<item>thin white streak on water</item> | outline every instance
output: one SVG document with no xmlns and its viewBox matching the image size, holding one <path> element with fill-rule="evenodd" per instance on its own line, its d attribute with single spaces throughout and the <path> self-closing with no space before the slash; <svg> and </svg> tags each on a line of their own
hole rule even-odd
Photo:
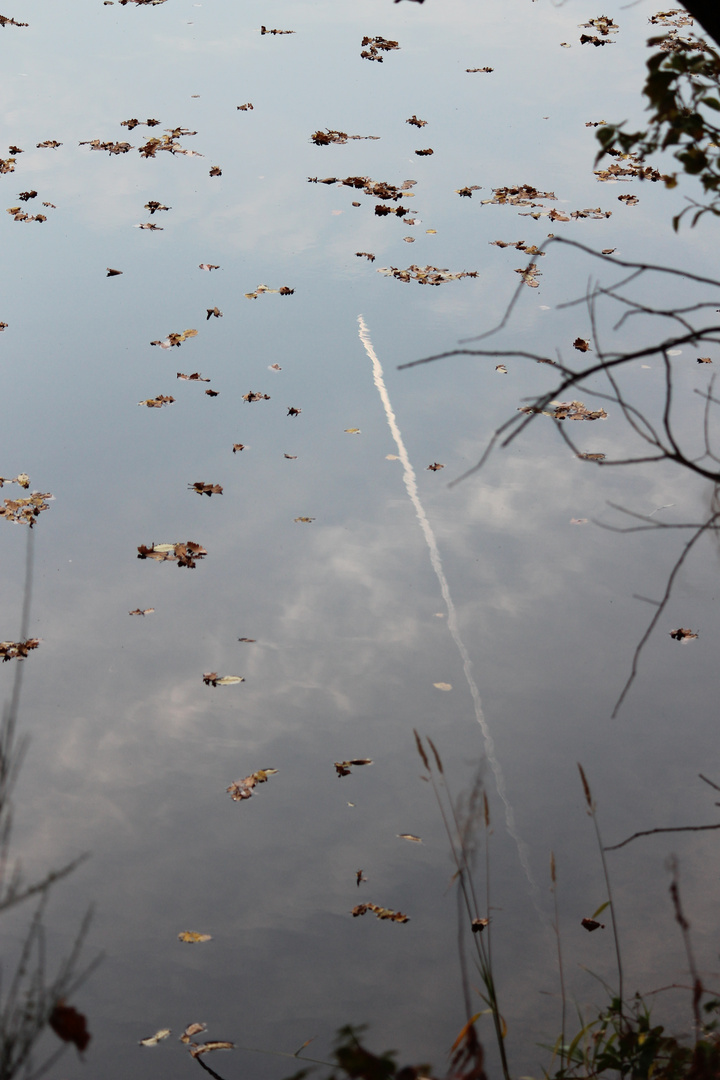
<svg viewBox="0 0 720 1080">
<path fill-rule="evenodd" d="M 415 473 L 401 435 L 385 384 L 382 367 L 371 341 L 368 328 L 361 314 L 358 318 L 360 339 L 372 364 L 374 382 L 381 398 L 387 421 L 403 466 L 403 480 L 428 547 L 432 566 L 438 580 L 447 611 L 447 623 L 448 629 L 461 657 L 465 676 L 473 701 L 475 715 L 483 737 L 486 755 L 494 776 L 497 790 L 505 809 L 506 828 L 517 846 L 519 859 L 535 899 L 538 892 L 538 886 L 530 866 L 528 849 L 518 832 L 513 808 L 508 797 L 504 775 L 496 754 L 493 738 L 488 726 L 483 709 L 480 693 L 472 673 L 472 663 L 460 633 L 456 610 L 452 599 L 435 536 L 419 497 Z"/>
</svg>

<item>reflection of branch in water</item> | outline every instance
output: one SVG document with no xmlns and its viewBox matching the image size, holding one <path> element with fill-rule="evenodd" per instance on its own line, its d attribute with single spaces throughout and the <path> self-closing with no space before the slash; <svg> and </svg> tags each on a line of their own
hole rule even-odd
<svg viewBox="0 0 720 1080">
<path fill-rule="evenodd" d="M 90 911 L 84 918 L 68 957 L 61 963 L 54 977 L 47 973 L 44 916 L 53 885 L 72 871 L 86 856 L 74 860 L 59 870 L 50 872 L 39 881 L 28 883 L 24 880 L 19 860 L 10 868 L 10 851 L 12 827 L 11 797 L 27 745 L 26 740 L 16 741 L 16 729 L 25 662 L 20 658 L 16 663 L 10 701 L 3 708 L 0 723 L 0 913 L 33 897 L 38 900 L 9 984 L 0 998 L 0 1080 L 11 1080 L 21 1073 L 29 1080 L 36 1080 L 55 1064 L 67 1047 L 66 1040 L 38 1066 L 33 1065 L 33 1055 L 57 1005 L 72 994 L 96 965 L 97 960 L 83 970 L 78 969 L 80 955 L 90 923 Z M 34 559 L 33 544 L 34 532 L 28 528 L 25 581 L 21 624 L 21 641 L 28 637 Z"/>
<path fill-rule="evenodd" d="M 720 403 L 713 394 L 714 376 L 705 391 L 693 391 L 704 400 L 701 424 L 687 425 L 683 436 L 678 436 L 674 416 L 674 357 L 679 347 L 704 343 L 720 344 L 720 325 L 697 325 L 692 317 L 715 305 L 718 301 L 662 307 L 639 301 L 622 290 L 646 276 L 658 275 L 720 290 L 720 281 L 670 267 L 628 261 L 605 255 L 577 242 L 553 236 L 541 245 L 541 251 L 553 244 L 563 244 L 628 272 L 609 287 L 591 280 L 583 296 L 558 306 L 563 309 L 583 304 L 589 315 L 596 354 L 592 362 L 577 368 L 532 352 L 516 349 L 500 351 L 483 348 L 459 348 L 401 365 L 402 369 L 458 355 L 470 355 L 492 358 L 509 357 L 549 364 L 558 375 L 552 389 L 527 400 L 531 402 L 495 429 L 477 463 L 451 483 L 455 485 L 481 468 L 496 447 L 507 448 L 542 413 L 553 418 L 560 437 L 578 458 L 585 458 L 573 436 L 567 414 L 548 412 L 548 407 L 569 392 L 584 392 L 618 406 L 629 428 L 644 447 L 621 458 L 592 457 L 592 463 L 602 468 L 662 461 L 670 461 L 713 483 L 711 508 L 705 521 L 677 527 L 695 530 L 679 556 L 669 576 L 664 596 L 655 603 L 657 610 L 636 649 L 629 678 L 621 692 L 612 714 L 615 718 L 635 678 L 640 654 L 666 607 L 677 573 L 694 544 L 706 532 L 718 534 L 720 517 L 720 456 L 711 440 L 710 408 Z M 642 347 L 616 352 L 602 348 L 599 316 L 599 301 L 614 303 L 624 310 L 612 329 L 619 329 L 629 319 L 638 315 L 669 320 L 676 331 Z M 654 423 L 646 406 L 633 405 L 619 381 L 623 371 L 635 361 L 655 356 L 661 361 L 663 381 L 661 403 Z M 522 281 L 516 288 L 500 322 L 494 328 L 460 344 L 484 340 L 505 328 L 522 292 Z M 603 391 L 585 385 L 597 375 L 606 378 L 609 388 Z M 697 431 L 702 430 L 703 452 L 698 454 L 693 441 Z M 670 527 L 643 517 L 650 527 Z"/>
<path fill-rule="evenodd" d="M 360 337 L 366 352 L 372 363 L 374 383 L 379 392 L 387 420 L 403 466 L 403 479 L 429 550 L 432 567 L 438 580 L 448 615 L 448 629 L 462 659 L 464 673 L 473 700 L 475 715 L 482 732 L 487 757 L 493 772 L 498 793 L 504 805 L 507 829 L 516 844 L 520 861 L 533 894 L 537 894 L 538 887 L 530 866 L 527 846 L 518 833 L 513 808 L 508 798 L 504 776 L 495 751 L 494 741 L 483 712 L 480 694 L 472 672 L 472 663 L 460 633 L 457 615 L 443 567 L 435 535 L 419 498 L 416 477 L 400 432 L 385 384 L 382 367 L 373 347 L 365 321 L 361 314 L 358 319 Z"/>
</svg>

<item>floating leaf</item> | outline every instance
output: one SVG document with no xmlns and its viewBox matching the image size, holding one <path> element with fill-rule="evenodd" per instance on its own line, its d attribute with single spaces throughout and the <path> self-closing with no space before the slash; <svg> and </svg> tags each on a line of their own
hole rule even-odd
<svg viewBox="0 0 720 1080">
<path fill-rule="evenodd" d="M 364 876 L 362 869 L 356 871 L 356 883 L 358 887 L 363 882 L 367 882 L 368 879 Z"/>
<path fill-rule="evenodd" d="M 344 432 L 350 434 L 356 435 L 361 433 L 361 429 L 355 428 L 351 428 L 347 429 L 344 429 Z"/>
<path fill-rule="evenodd" d="M 208 941 L 212 939 L 212 935 L 193 931 L 183 931 L 178 934 L 178 939 L 183 942 L 188 943 L 200 943 Z M 202 1026 L 199 1030 L 203 1030 Z"/>
<path fill-rule="evenodd" d="M 137 608 L 129 612 L 130 615 L 139 615 L 144 616 L 151 613 L 154 613 L 155 609 L 151 607 L 147 609 L 141 609 Z"/>
<path fill-rule="evenodd" d="M 180 347 L 183 342 L 198 335 L 198 331 L 193 328 L 189 328 L 181 332 L 172 332 L 164 339 L 151 341 L 150 345 L 157 346 L 163 349 L 168 349 L 172 347 Z"/>
<path fill-rule="evenodd" d="M 589 341 L 585 339 L 578 337 L 573 341 L 573 347 L 579 351 L 583 352 L 592 351 Z"/>
<path fill-rule="evenodd" d="M 192 490 L 202 495 L 206 495 L 210 497 L 214 494 L 223 494 L 223 487 L 215 483 L 214 485 L 200 481 L 192 484 L 188 485 L 189 490 Z"/>
<path fill-rule="evenodd" d="M 245 681 L 244 677 L 234 676 L 227 676 L 219 677 L 216 672 L 204 673 L 202 679 L 205 685 L 209 685 L 214 687 L 219 686 L 238 684 Z"/>
<path fill-rule="evenodd" d="M 123 272 L 119 270 L 110 268 L 108 266 L 106 275 L 107 277 L 118 276 L 123 274 Z"/>
<path fill-rule="evenodd" d="M 433 684 L 434 687 L 442 691 L 450 691 L 452 688 L 452 684 L 447 683 L 443 682 L 438 682 Z"/>
<path fill-rule="evenodd" d="M 270 400 L 270 395 L 254 392 L 249 392 L 243 396 L 243 400 L 249 403 L 252 403 L 261 400 Z"/>
<path fill-rule="evenodd" d="M 171 1033 L 171 1029 L 159 1029 L 155 1034 L 140 1041 L 139 1045 L 144 1046 L 156 1046 L 161 1041 L 168 1038 Z M 123 0 L 119 1 L 123 4 Z"/>
<path fill-rule="evenodd" d="M 496 372 L 500 373 L 501 374 L 507 374 L 508 372 L 506 366 L 503 364 L 498 364 L 495 368 Z"/>
<path fill-rule="evenodd" d="M 407 119 L 406 123 L 410 124 L 419 128 L 426 126 L 428 122 L 427 121 L 418 119 L 414 113 L 413 116 Z"/>
<path fill-rule="evenodd" d="M 489 920 L 486 918 L 477 918 L 472 920 L 471 925 L 471 929 L 473 933 L 482 933 L 489 924 Z"/>
<path fill-rule="evenodd" d="M 210 382 L 210 378 L 204 378 L 200 373 L 196 372 L 189 375 L 179 372 L 178 372 L 176 378 L 182 380 L 187 381 Z"/>
<path fill-rule="evenodd" d="M 486 66 L 487 67 L 466 69 L 466 73 L 478 73 L 476 72 L 485 73 L 492 73 L 494 70 L 494 68 Z"/>
<path fill-rule="evenodd" d="M 364 257 L 368 259 L 368 261 L 373 262 L 375 259 L 375 255 L 372 253 L 361 251 L 355 253 L 357 257 Z"/>
<path fill-rule="evenodd" d="M 143 545 L 138 546 L 138 559 L 152 559 L 156 561 L 165 561 L 176 562 L 180 567 L 195 568 L 197 560 L 204 558 L 207 552 L 201 545 L 191 541 L 182 543 L 153 545 L 149 546 Z"/>
<path fill-rule="evenodd" d="M 297 417 L 302 411 L 301 409 L 294 407 L 288 407 L 287 415 L 290 416 Z"/>
<path fill-rule="evenodd" d="M 349 140 L 366 140 L 377 141 L 381 137 L 375 136 L 370 136 L 348 135 L 347 133 L 337 130 L 327 129 L 324 131 L 318 130 L 310 136 L 310 141 L 317 145 L 344 144 Z"/>
<path fill-rule="evenodd" d="M 207 313 L 206 322 L 213 316 L 217 318 L 224 316 L 222 312 L 216 305 L 215 307 L 206 309 Z"/>
<path fill-rule="evenodd" d="M 265 34 L 276 35 L 284 35 L 293 34 L 296 32 L 291 30 L 272 29 L 268 29 L 263 25 L 261 28 L 261 35 L 267 35 Z"/>
<path fill-rule="evenodd" d="M 200 1023 L 196 1022 L 188 1025 L 179 1038 L 182 1043 L 188 1044 L 193 1036 L 201 1033 L 205 1031 L 207 1027 L 207 1023 Z"/>
<path fill-rule="evenodd" d="M 626 206 L 633 206 L 638 204 L 639 200 L 637 196 L 633 195 L 622 195 L 618 197 L 618 201 L 624 202 Z"/>
<path fill-rule="evenodd" d="M 434 150 L 431 148 L 426 148 L 428 149 L 416 150 L 415 153 L 418 156 L 431 156 L 434 154 Z"/>
<path fill-rule="evenodd" d="M 196 1058 L 210 1051 L 226 1049 L 233 1049 L 235 1044 L 228 1041 L 210 1041 L 203 1044 L 197 1045 L 193 1045 L 190 1050 L 191 1055 Z"/>
<path fill-rule="evenodd" d="M 696 362 L 700 364 L 710 364 L 714 361 L 709 357 L 698 357 Z"/>
<path fill-rule="evenodd" d="M 210 177 L 222 176 L 222 170 L 217 166 L 212 166 L 209 172 Z"/>
<path fill-rule="evenodd" d="M 426 471 L 437 471 L 443 469 L 445 465 L 437 462 L 433 462 L 432 464 L 428 466 Z"/>
<path fill-rule="evenodd" d="M 418 843 L 422 843 L 422 839 L 412 834 L 397 834 L 397 837 L 411 842 Z"/>
<path fill-rule="evenodd" d="M 269 768 L 260 770 L 244 778 L 233 782 L 226 790 L 234 801 L 241 801 L 249 798 L 253 795 L 253 790 L 257 784 L 266 782 L 270 776 L 276 774 L 278 770 Z"/>
<path fill-rule="evenodd" d="M 699 634 L 693 632 L 689 629 L 685 628 L 679 628 L 669 632 L 671 637 L 676 640 L 684 642 L 697 639 Z"/>
<path fill-rule="evenodd" d="M 338 777 L 350 775 L 352 766 L 359 766 L 373 764 L 372 759 L 351 759 L 340 762 L 334 762 L 334 766 Z"/>
<path fill-rule="evenodd" d="M 254 107 L 252 103 L 249 102 L 242 105 L 236 107 L 236 109 L 240 111 L 244 111 L 253 110 Z"/>
<path fill-rule="evenodd" d="M 379 920 L 388 920 L 399 923 L 405 923 L 409 921 L 409 917 L 403 913 L 394 911 L 388 908 L 382 907 L 372 903 L 367 903 L 358 905 L 352 909 L 351 914 L 355 917 L 363 915 L 368 911 L 373 912 Z"/>
<path fill-rule="evenodd" d="M 241 451 L 245 448 L 245 444 L 239 443 L 234 443 L 233 446 L 232 451 L 234 455 L 237 452 Z"/>
<path fill-rule="evenodd" d="M 199 268 L 204 271 L 210 271 L 221 268 L 220 266 L 215 264 L 202 263 L 199 264 Z"/>
<path fill-rule="evenodd" d="M 272 289 L 265 285 L 262 284 L 257 286 L 255 292 L 245 293 L 245 297 L 248 298 L 256 299 L 261 295 L 265 293 L 275 293 L 284 296 L 292 295 L 294 293 L 294 289 L 292 289 L 287 286 L 283 286 L 277 289 Z"/>
<path fill-rule="evenodd" d="M 140 406 L 144 405 L 150 408 L 160 408 L 167 404 L 171 404 L 175 401 L 174 397 L 167 395 L 159 395 L 155 398 L 151 399 L 146 399 L 138 403 Z"/>
<path fill-rule="evenodd" d="M 246 637 L 241 637 L 237 639 L 239 642 L 248 643 L 255 643 L 257 639 L 253 639 Z"/>
</svg>

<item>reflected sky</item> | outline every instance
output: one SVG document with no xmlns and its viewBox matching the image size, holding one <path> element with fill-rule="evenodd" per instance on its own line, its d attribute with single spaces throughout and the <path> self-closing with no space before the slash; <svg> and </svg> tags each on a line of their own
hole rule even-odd
<svg viewBox="0 0 720 1080">
<path fill-rule="evenodd" d="M 106 958 L 77 996 L 94 1036 L 85 1067 L 68 1055 L 58 1076 L 169 1077 L 194 1067 L 174 1038 L 190 1020 L 208 1021 L 208 1037 L 290 1054 L 307 1039 L 322 1058 L 340 1024 L 369 1022 L 373 1046 L 440 1067 L 464 1018 L 448 845 L 414 745 L 413 727 L 436 741 L 456 796 L 482 771 L 492 808 L 491 897 L 497 974 L 514 1071 L 539 1074 L 537 1042 L 554 1037 L 559 1022 L 548 864 L 555 850 L 570 993 L 599 1006 L 603 992 L 583 968 L 614 978 L 610 932 L 587 935 L 578 924 L 606 898 L 575 763 L 586 764 L 608 843 L 654 825 L 712 821 L 713 800 L 696 773 L 717 777 L 713 749 L 717 552 L 708 540 L 685 567 L 619 719 L 609 718 L 652 609 L 633 596 L 657 597 L 679 551 L 676 534 L 609 534 L 593 522 L 623 523 L 607 503 L 692 522 L 708 504 L 704 484 L 664 466 L 601 470 L 574 457 L 545 418 L 462 485 L 447 485 L 476 462 L 491 432 L 549 380 L 546 367 L 462 356 L 404 372 L 396 369 L 498 323 L 527 257 L 492 240 L 543 242 L 550 225 L 482 201 L 494 187 L 525 182 L 556 193 L 559 210 L 603 206 L 613 217 L 554 225 L 567 238 L 707 273 L 715 256 L 710 225 L 673 235 L 670 220 L 694 188 L 597 183 L 592 119 L 639 121 L 649 4 L 606 6 L 621 28 L 611 48 L 580 48 L 578 23 L 597 14 L 580 6 L 459 0 L 261 3 L 172 0 L 158 6 L 23 3 L 1 37 L 5 143 L 23 147 L 14 172 L 0 177 L 8 207 L 28 188 L 55 205 L 43 225 L 2 218 L 2 470 L 56 496 L 37 524 L 31 632 L 43 641 L 26 663 L 21 723 L 32 742 L 17 789 L 16 840 L 28 872 L 40 873 L 86 850 L 93 857 L 56 892 L 50 918 L 50 951 L 65 951 L 86 905 L 96 905 L 88 951 Z M 702 967 L 715 963 L 707 839 L 690 836 L 675 845 L 658 836 L 619 852 L 612 863 L 630 992 L 679 979 L 684 963 L 667 896 L 666 854 L 675 849 Z M 568 357 L 574 337 L 590 334 L 586 311 L 556 306 L 583 293 L 597 262 L 556 245 L 540 260 L 540 288 L 526 290 L 497 345 Z M 517 834 L 512 837 L 438 580 L 358 328 L 361 314 L 379 362 L 480 696 Z M 306 182 L 333 175 L 417 182 L 405 204 L 417 223 L 374 215 L 374 200 L 352 189 Z M 16 635 L 22 598 L 25 533 L 2 523 L 4 639 Z M 134 146 L 176 124 L 198 132 L 179 141 L 203 157 L 98 154 L 80 140 L 127 140 Z M 210 1063 L 223 1075 L 289 1076 L 297 1062 L 239 1050 Z M 193 539 L 209 552 L 193 571 L 137 559 L 137 545 Z M 582 426 L 587 452 L 626 453 L 632 444 L 621 416 Z M 386 278 L 377 268 L 415 264 L 479 273 L 435 288 Z M 230 781 L 266 766 L 279 770 L 249 801 L 234 804 L 224 792 Z M 630 372 L 627 386 L 651 409 L 661 400 L 657 366 Z M 363 899 L 408 912 L 403 927 L 348 914 Z M 381 65 L 359 59 L 364 34 L 399 40 Z M 380 139 L 319 148 L 308 137 L 325 127 Z M 606 334 L 614 346 L 642 343 L 648 329 L 639 322 Z M 691 353 L 680 384 L 688 399 L 707 379 Z M 332 761 L 369 756 L 374 764 L 339 780 Z M 167 1025 L 174 1037 L 153 1050 L 138 1049 L 138 1040 Z M 189 327 L 199 333 L 170 351 L 149 344 Z M 241 686 L 205 687 L 205 671 L 244 676 Z M 698 641 L 682 647 L 667 636 L 676 625 L 702 629 Z M 222 484 L 223 496 L 200 497 L 187 489 L 196 480 Z M 185 928 L 213 934 L 205 946 L 178 943 Z M 172 393 L 172 406 L 148 410 L 137 402 Z M 245 299 L 261 283 L 296 291 Z M 158 128 L 119 126 L 131 117 L 160 119 Z M 206 375 L 210 384 L 177 381 L 177 371 Z M 9 694 L 12 664 L 0 667 L 0 690 Z M 639 194 L 636 208 L 617 202 L 620 191 Z M 151 198 L 173 208 L 148 217 Z M 261 24 L 296 34 L 260 35 Z M 471 200 L 454 190 L 479 183 Z M 271 398 L 248 405 L 249 390 Z"/>
</svg>

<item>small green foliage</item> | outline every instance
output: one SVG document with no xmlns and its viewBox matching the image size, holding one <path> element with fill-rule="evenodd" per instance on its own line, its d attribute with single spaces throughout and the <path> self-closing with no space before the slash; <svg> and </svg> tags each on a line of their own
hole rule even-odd
<svg viewBox="0 0 720 1080">
<path fill-rule="evenodd" d="M 643 158 L 658 151 L 671 150 L 687 174 L 699 177 L 709 201 L 703 205 L 691 200 L 685 210 L 672 220 L 676 231 L 684 214 L 695 207 L 692 225 L 707 211 L 720 217 L 720 121 L 715 114 L 720 112 L 720 54 L 703 40 L 695 37 L 684 38 L 672 33 L 650 39 L 648 45 L 660 48 L 647 60 L 648 73 L 643 92 L 648 101 L 650 120 L 647 130 L 630 132 L 624 130 L 624 123 L 606 125 L 597 130 L 596 136 L 602 148 L 597 160 L 609 153 L 634 153 Z M 664 178 L 667 188 L 676 186 L 677 174 Z"/>
</svg>

